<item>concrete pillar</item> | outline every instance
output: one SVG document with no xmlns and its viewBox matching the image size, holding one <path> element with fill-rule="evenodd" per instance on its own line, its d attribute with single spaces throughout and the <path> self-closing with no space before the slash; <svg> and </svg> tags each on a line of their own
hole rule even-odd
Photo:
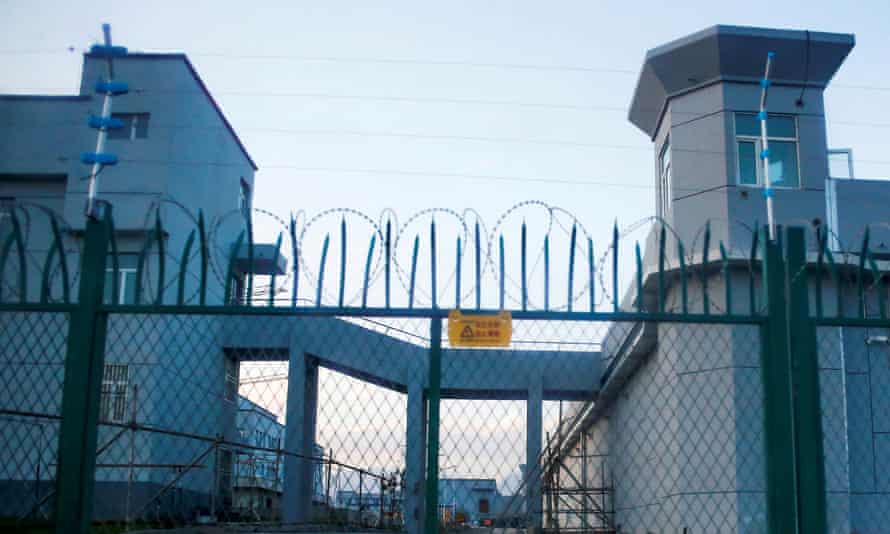
<svg viewBox="0 0 890 534">
<path fill-rule="evenodd" d="M 405 493 L 404 510 L 406 530 L 409 534 L 421 534 L 424 523 L 425 484 L 426 428 L 426 404 L 423 384 L 418 380 L 412 380 L 408 385 L 407 408 L 407 423 L 405 461 Z"/>
<path fill-rule="evenodd" d="M 528 389 L 527 406 L 526 412 L 527 416 L 526 430 L 527 434 L 526 455 L 526 513 L 528 517 L 530 527 L 541 527 L 543 514 L 542 506 L 541 475 L 539 460 L 542 445 L 543 407 L 543 384 L 539 377 L 532 381 Z"/>
<path fill-rule="evenodd" d="M 314 473 L 317 462 L 304 458 L 314 456 L 318 393 L 318 366 L 297 346 L 292 346 L 290 351 L 285 428 L 284 449 L 288 452 L 299 454 L 304 457 L 285 455 L 282 506 L 282 520 L 287 523 L 301 523 L 311 520 Z"/>
</svg>

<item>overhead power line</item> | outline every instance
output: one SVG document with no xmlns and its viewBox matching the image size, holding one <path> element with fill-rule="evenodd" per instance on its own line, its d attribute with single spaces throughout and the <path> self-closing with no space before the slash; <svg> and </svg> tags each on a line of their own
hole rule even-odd
<svg viewBox="0 0 890 534">
<path fill-rule="evenodd" d="M 576 111 L 609 111 L 627 113 L 631 109 L 625 106 L 611 106 L 576 104 L 566 104 L 554 102 L 530 102 L 501 100 L 439 97 L 423 97 L 376 95 L 360 95 L 312 92 L 277 92 L 231 91 L 222 90 L 212 93 L 217 96 L 238 96 L 258 98 L 307 98 L 370 101 L 425 103 L 442 104 L 498 106 L 567 110 Z M 890 123 L 878 122 L 846 121 L 828 120 L 829 124 L 883 128 L 890 127 Z M 145 94 L 198 94 L 193 90 L 150 90 L 134 88 L 130 93 Z M 49 87 L 37 88 L 7 88 L 0 88 L 5 91 L 58 91 L 66 89 Z M 714 112 L 678 111 L 671 111 L 674 116 L 687 115 L 695 118 L 704 116 Z M 656 112 L 661 110 L 647 110 Z"/>
<path fill-rule="evenodd" d="M 639 69 L 574 65 L 555 65 L 516 63 L 486 62 L 454 60 L 443 60 L 412 58 L 400 58 L 349 56 L 325 56 L 278 54 L 241 54 L 225 52 L 200 51 L 186 53 L 190 57 L 218 58 L 232 60 L 245 60 L 315 62 L 354 64 L 367 64 L 417 66 L 462 67 L 487 69 L 587 73 L 629 75 L 638 75 Z M 0 50 L 0 55 L 68 54 L 79 51 L 72 46 L 61 48 L 33 49 L 14 49 Z M 890 86 L 863 84 L 854 84 L 832 83 L 830 87 L 857 90 L 890 92 Z M 146 50 L 147 53 L 185 53 L 181 50 L 159 50 Z"/>
<path fill-rule="evenodd" d="M 638 184 L 623 182 L 589 179 L 576 179 L 498 175 L 401 169 L 382 169 L 339 167 L 315 167 L 290 164 L 273 164 L 262 165 L 262 169 L 282 169 L 310 173 L 366 174 L 385 177 L 390 176 L 444 178 L 453 178 L 478 181 L 490 181 L 551 184 L 556 185 L 589 186 L 607 187 L 644 190 L 655 190 L 655 185 Z M 203 161 L 177 161 L 122 158 L 122 162 L 157 164 L 162 165 L 194 165 L 223 167 L 236 166 L 244 166 L 244 163 L 234 163 Z M 692 188 L 674 187 L 674 191 L 683 191 L 698 192 L 700 188 Z M 726 187 L 735 187 L 727 183 Z"/>
<path fill-rule="evenodd" d="M 602 149 L 652 152 L 653 146 L 647 145 L 614 144 L 555 139 L 449 134 L 371 130 L 336 130 L 314 129 L 295 129 L 268 127 L 239 127 L 238 132 L 251 132 L 281 135 L 314 136 L 366 137 L 439 141 L 475 142 L 498 144 L 517 144 L 551 146 L 584 149 Z M 41 128 L 54 126 L 82 127 L 82 121 L 48 121 L 46 122 L 12 123 L 0 123 L 0 127 L 15 128 Z M 150 127 L 155 128 L 214 131 L 224 129 L 224 125 L 208 125 L 184 123 L 180 124 L 153 123 Z M 671 148 L 675 152 L 724 155 L 728 154 L 726 150 L 714 150 L 687 148 L 675 146 Z M 860 164 L 890 165 L 890 160 L 856 158 L 855 163 Z"/>
</svg>

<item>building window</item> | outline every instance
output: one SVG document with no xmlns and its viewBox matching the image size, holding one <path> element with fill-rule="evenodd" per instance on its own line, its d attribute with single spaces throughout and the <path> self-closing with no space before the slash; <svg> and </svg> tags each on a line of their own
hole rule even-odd
<svg viewBox="0 0 890 534">
<path fill-rule="evenodd" d="M 767 121 L 768 143 L 770 160 L 769 175 L 773 187 L 795 188 L 800 186 L 798 159 L 798 143 L 796 121 L 793 116 L 769 115 Z M 755 113 L 735 113 L 735 128 L 738 163 L 737 176 L 739 185 L 754 186 L 763 186 L 765 182 L 763 164 L 761 157 L 762 147 L 760 121 Z"/>
<path fill-rule="evenodd" d="M 660 217 L 666 217 L 670 214 L 672 202 L 671 169 L 671 160 L 670 141 L 668 137 L 665 142 L 659 155 L 659 193 L 660 197 L 659 210 Z"/>
<path fill-rule="evenodd" d="M 135 292 L 138 258 L 138 254 L 118 254 L 118 261 L 119 266 L 118 273 L 118 294 L 112 298 L 114 270 L 112 264 L 112 258 L 109 256 L 106 267 L 104 295 L 104 302 L 108 304 L 135 304 Z"/>
<path fill-rule="evenodd" d="M 240 180 L 239 194 L 238 207 L 241 212 L 246 218 L 250 216 L 251 204 L 251 189 L 249 184 L 242 177 Z"/>
<path fill-rule="evenodd" d="M 127 364 L 105 364 L 103 374 L 99 416 L 101 421 L 119 423 L 125 422 L 126 417 L 127 397 L 129 382 L 129 370 Z"/>
<path fill-rule="evenodd" d="M 481 513 L 485 514 L 489 513 L 490 506 L 489 504 L 489 500 L 487 499 L 479 499 L 478 506 L 478 512 Z"/>
<path fill-rule="evenodd" d="M 12 210 L 15 209 L 15 198 L 10 196 L 4 196 L 0 198 L 0 228 L 6 224 L 10 223 Z"/>
<path fill-rule="evenodd" d="M 113 139 L 128 140 L 143 139 L 147 138 L 147 134 L 150 118 L 150 113 L 112 113 L 112 118 L 118 119 L 123 122 L 123 127 L 118 129 L 109 129 L 107 133 L 107 139 Z"/>
<path fill-rule="evenodd" d="M 239 366 L 238 361 L 233 358 L 224 355 L 225 365 L 225 388 L 224 395 L 226 401 L 235 402 L 238 394 L 238 384 L 239 380 L 238 376 L 239 372 Z"/>
<path fill-rule="evenodd" d="M 245 275 L 237 272 L 233 274 L 229 297 L 229 302 L 235 304 L 246 303 L 248 300 L 246 293 Z"/>
</svg>

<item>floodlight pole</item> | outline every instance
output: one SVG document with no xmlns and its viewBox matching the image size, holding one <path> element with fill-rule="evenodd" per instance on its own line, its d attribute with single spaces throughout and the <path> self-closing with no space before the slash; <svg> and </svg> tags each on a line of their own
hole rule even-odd
<svg viewBox="0 0 890 534">
<path fill-rule="evenodd" d="M 764 195 L 766 199 L 769 239 L 776 240 L 776 228 L 774 216 L 773 195 L 772 185 L 769 174 L 770 156 L 768 142 L 767 115 L 767 101 L 768 89 L 770 85 L 770 73 L 772 60 L 775 56 L 775 52 L 768 52 L 764 76 L 760 83 L 762 89 L 758 117 L 760 121 L 762 150 L 760 155 L 763 162 L 764 190 Z"/>
</svg>

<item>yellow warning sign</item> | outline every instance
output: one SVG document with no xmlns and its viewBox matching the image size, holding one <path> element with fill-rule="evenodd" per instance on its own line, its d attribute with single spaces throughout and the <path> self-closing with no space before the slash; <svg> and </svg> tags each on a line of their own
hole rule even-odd
<svg viewBox="0 0 890 534">
<path fill-rule="evenodd" d="M 510 344 L 512 333 L 512 320 L 510 312 L 502 311 L 495 314 L 469 313 L 463 313 L 459 310 L 450 310 L 448 320 L 448 335 L 451 346 L 456 347 L 504 347 Z"/>
</svg>

